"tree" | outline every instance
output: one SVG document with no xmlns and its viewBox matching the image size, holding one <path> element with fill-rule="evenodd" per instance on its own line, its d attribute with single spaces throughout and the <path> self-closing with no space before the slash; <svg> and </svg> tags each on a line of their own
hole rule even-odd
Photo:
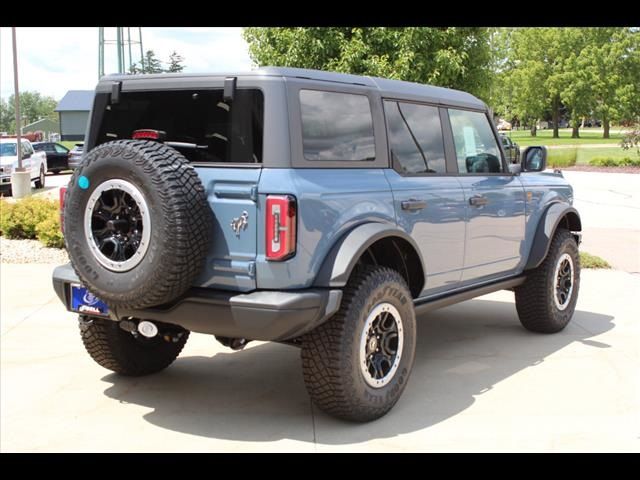
<svg viewBox="0 0 640 480">
<path fill-rule="evenodd" d="M 491 32 L 485 28 L 425 28 L 421 27 L 399 28 L 354 28 L 342 27 L 320 28 L 268 28 L 253 27 L 244 29 L 243 36 L 249 44 L 249 54 L 257 66 L 272 65 L 329 70 L 347 73 L 385 77 L 432 84 L 469 91 L 483 98 L 488 98 L 492 77 L 490 73 L 491 53 L 489 42 Z"/>
<path fill-rule="evenodd" d="M 53 120 L 57 120 L 57 116 L 55 109 L 57 102 L 53 97 L 47 96 L 42 96 L 39 92 L 31 91 L 20 92 L 20 109 L 22 120 L 22 126 L 34 122 L 43 118 L 49 118 Z M 0 130 L 15 133 L 15 96 L 12 94 L 6 102 L 4 98 L 0 104 Z"/>
<path fill-rule="evenodd" d="M 170 55 L 167 69 L 163 69 L 161 61 L 156 56 L 155 52 L 148 49 L 144 57 L 144 61 L 140 63 L 134 63 L 130 68 L 129 73 L 134 74 L 142 74 L 165 73 L 182 72 L 185 67 L 183 64 L 184 58 L 175 51 Z"/>
<path fill-rule="evenodd" d="M 579 55 L 579 69 L 587 77 L 590 84 L 593 114 L 603 122 L 603 138 L 609 138 L 610 124 L 612 120 L 619 120 L 625 117 L 630 118 L 638 114 L 638 97 L 640 93 L 639 81 L 640 75 L 640 45 L 638 32 L 628 28 L 591 28 L 587 30 L 588 42 Z"/>
<path fill-rule="evenodd" d="M 171 73 L 175 73 L 182 72 L 184 68 L 183 63 L 185 58 L 181 56 L 175 51 L 169 56 L 169 66 L 166 72 Z"/>
</svg>

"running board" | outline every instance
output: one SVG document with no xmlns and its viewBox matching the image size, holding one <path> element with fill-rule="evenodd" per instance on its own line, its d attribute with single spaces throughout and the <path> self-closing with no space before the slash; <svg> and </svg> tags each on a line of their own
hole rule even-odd
<svg viewBox="0 0 640 480">
<path fill-rule="evenodd" d="M 436 297 L 436 298 L 423 301 L 419 301 L 415 303 L 415 311 L 416 315 L 448 306 L 496 291 L 513 288 L 523 284 L 526 279 L 525 275 L 519 277 L 513 278 L 473 288 L 457 293 L 451 295 Z"/>
</svg>

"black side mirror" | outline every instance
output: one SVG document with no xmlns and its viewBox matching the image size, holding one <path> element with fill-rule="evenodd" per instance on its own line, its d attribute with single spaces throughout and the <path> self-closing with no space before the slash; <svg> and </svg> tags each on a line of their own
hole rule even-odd
<svg viewBox="0 0 640 480">
<path fill-rule="evenodd" d="M 547 152 L 546 146 L 531 146 L 526 149 L 523 154 L 522 170 L 526 172 L 540 172 L 546 170 Z"/>
</svg>

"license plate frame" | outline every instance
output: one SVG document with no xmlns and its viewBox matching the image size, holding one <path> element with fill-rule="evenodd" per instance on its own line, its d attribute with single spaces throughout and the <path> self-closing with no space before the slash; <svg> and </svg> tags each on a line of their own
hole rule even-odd
<svg viewBox="0 0 640 480">
<path fill-rule="evenodd" d="M 108 317 L 109 315 L 109 309 L 106 303 L 88 291 L 87 288 L 80 284 L 70 284 L 70 310 L 77 313 L 95 316 Z"/>
</svg>

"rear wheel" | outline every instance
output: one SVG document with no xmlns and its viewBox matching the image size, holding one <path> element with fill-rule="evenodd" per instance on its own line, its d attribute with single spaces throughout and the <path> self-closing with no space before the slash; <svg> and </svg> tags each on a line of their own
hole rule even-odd
<svg viewBox="0 0 640 480">
<path fill-rule="evenodd" d="M 171 335 L 159 334 L 152 338 L 147 338 L 138 333 L 132 333 L 121 328 L 118 322 L 106 319 L 84 316 L 80 316 L 79 323 L 82 340 L 87 351 L 96 363 L 105 368 L 126 376 L 142 376 L 158 372 L 169 366 L 178 356 L 182 350 L 189 336 L 189 331 L 175 327 Z"/>
<path fill-rule="evenodd" d="M 552 241 L 546 258 L 538 267 L 528 273 L 526 282 L 515 290 L 516 307 L 522 325 L 528 330 L 541 333 L 554 333 L 563 330 L 571 319 L 575 310 L 578 295 L 580 280 L 580 263 L 578 246 L 572 234 L 567 229 L 558 229 Z"/>
<path fill-rule="evenodd" d="M 415 356 L 416 328 L 412 296 L 404 280 L 399 273 L 388 268 L 365 266 L 358 269 L 353 275 L 345 289 L 341 308 L 333 318 L 304 337 L 302 347 L 302 362 L 305 385 L 314 403 L 327 413 L 343 419 L 362 422 L 374 420 L 386 414 L 397 402 L 406 386 Z"/>
</svg>

